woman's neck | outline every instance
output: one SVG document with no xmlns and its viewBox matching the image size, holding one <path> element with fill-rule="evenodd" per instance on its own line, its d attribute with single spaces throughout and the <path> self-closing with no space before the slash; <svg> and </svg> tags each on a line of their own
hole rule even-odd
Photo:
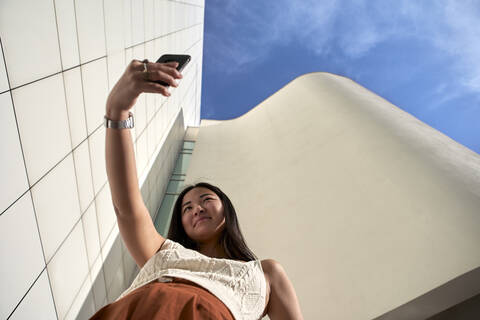
<svg viewBox="0 0 480 320">
<path fill-rule="evenodd" d="M 217 243 L 199 243 L 197 244 L 198 248 L 198 252 L 206 256 L 214 258 L 228 258 L 225 251 L 221 245 Z"/>
</svg>

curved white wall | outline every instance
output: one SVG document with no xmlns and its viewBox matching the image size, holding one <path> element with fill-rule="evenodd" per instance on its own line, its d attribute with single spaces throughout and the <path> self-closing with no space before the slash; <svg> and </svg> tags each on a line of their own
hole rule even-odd
<svg viewBox="0 0 480 320">
<path fill-rule="evenodd" d="M 249 245 L 261 259 L 274 258 L 284 266 L 296 289 L 305 319 L 373 319 L 409 302 L 409 311 L 397 309 L 396 318 L 423 319 L 480 292 L 480 283 L 441 292 L 442 301 L 435 300 L 427 306 L 412 301 L 453 279 L 480 267 L 480 174 L 480 156 L 348 79 L 325 73 L 311 73 L 297 78 L 246 114 L 233 120 L 214 122 L 200 128 L 186 180 L 187 184 L 204 180 L 220 186 L 229 196 L 235 205 L 244 235 Z"/>
</svg>

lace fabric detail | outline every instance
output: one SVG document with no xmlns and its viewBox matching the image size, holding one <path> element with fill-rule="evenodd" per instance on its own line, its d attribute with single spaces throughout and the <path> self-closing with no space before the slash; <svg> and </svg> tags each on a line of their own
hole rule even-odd
<svg viewBox="0 0 480 320">
<path fill-rule="evenodd" d="M 212 258 L 204 255 L 194 250 L 188 249 L 170 239 L 166 239 L 161 250 L 148 260 L 130 286 L 117 300 L 122 298 L 132 291 L 152 281 L 169 282 L 169 277 L 182 278 L 194 282 L 208 290 L 223 302 L 230 310 L 236 319 L 260 319 L 265 308 L 266 288 L 266 280 L 259 260 L 244 262 L 227 259 Z"/>
</svg>

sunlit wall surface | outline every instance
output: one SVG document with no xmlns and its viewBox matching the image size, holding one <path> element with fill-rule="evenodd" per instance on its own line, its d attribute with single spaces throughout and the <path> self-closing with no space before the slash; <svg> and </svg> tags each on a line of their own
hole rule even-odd
<svg viewBox="0 0 480 320">
<path fill-rule="evenodd" d="M 185 183 L 205 181 L 218 185 L 233 201 L 247 244 L 261 259 L 272 258 L 281 263 L 295 287 L 305 319 L 425 319 L 480 293 L 480 156 L 347 78 L 324 73 L 313 73 L 298 77 L 249 112 L 233 120 L 201 122 Z"/>
<path fill-rule="evenodd" d="M 184 77 L 168 99 L 159 95 L 142 95 L 134 108 L 135 124 L 132 135 L 135 146 L 138 174 L 143 197 L 153 217 L 160 203 L 181 146 L 186 126 L 199 125 L 203 40 L 204 0 L 173 1 L 161 0 L 88 1 L 48 0 L 22 1 L 6 0 L 0 2 L 0 115 L 3 123 L 1 127 L 0 190 L 0 319 L 85 319 L 105 304 L 115 299 L 129 282 L 136 266 L 119 239 L 105 168 L 105 132 L 103 121 L 107 94 L 132 59 L 156 61 L 164 53 L 190 54 L 193 59 L 183 73 Z"/>
</svg>

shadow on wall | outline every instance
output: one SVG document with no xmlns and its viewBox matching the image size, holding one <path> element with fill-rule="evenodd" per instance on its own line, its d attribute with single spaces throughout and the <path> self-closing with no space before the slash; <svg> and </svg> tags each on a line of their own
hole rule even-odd
<svg viewBox="0 0 480 320">
<path fill-rule="evenodd" d="M 432 320 L 475 320 L 480 319 L 480 294 L 476 294 L 476 288 L 480 282 L 480 267 L 479 267 L 456 278 L 442 285 L 383 315 L 374 319 L 375 320 L 421 319 Z M 439 310 L 447 304 L 446 302 L 450 296 L 455 296 L 460 302 L 432 316 L 427 316 L 427 314 L 431 314 L 431 310 Z"/>
</svg>

